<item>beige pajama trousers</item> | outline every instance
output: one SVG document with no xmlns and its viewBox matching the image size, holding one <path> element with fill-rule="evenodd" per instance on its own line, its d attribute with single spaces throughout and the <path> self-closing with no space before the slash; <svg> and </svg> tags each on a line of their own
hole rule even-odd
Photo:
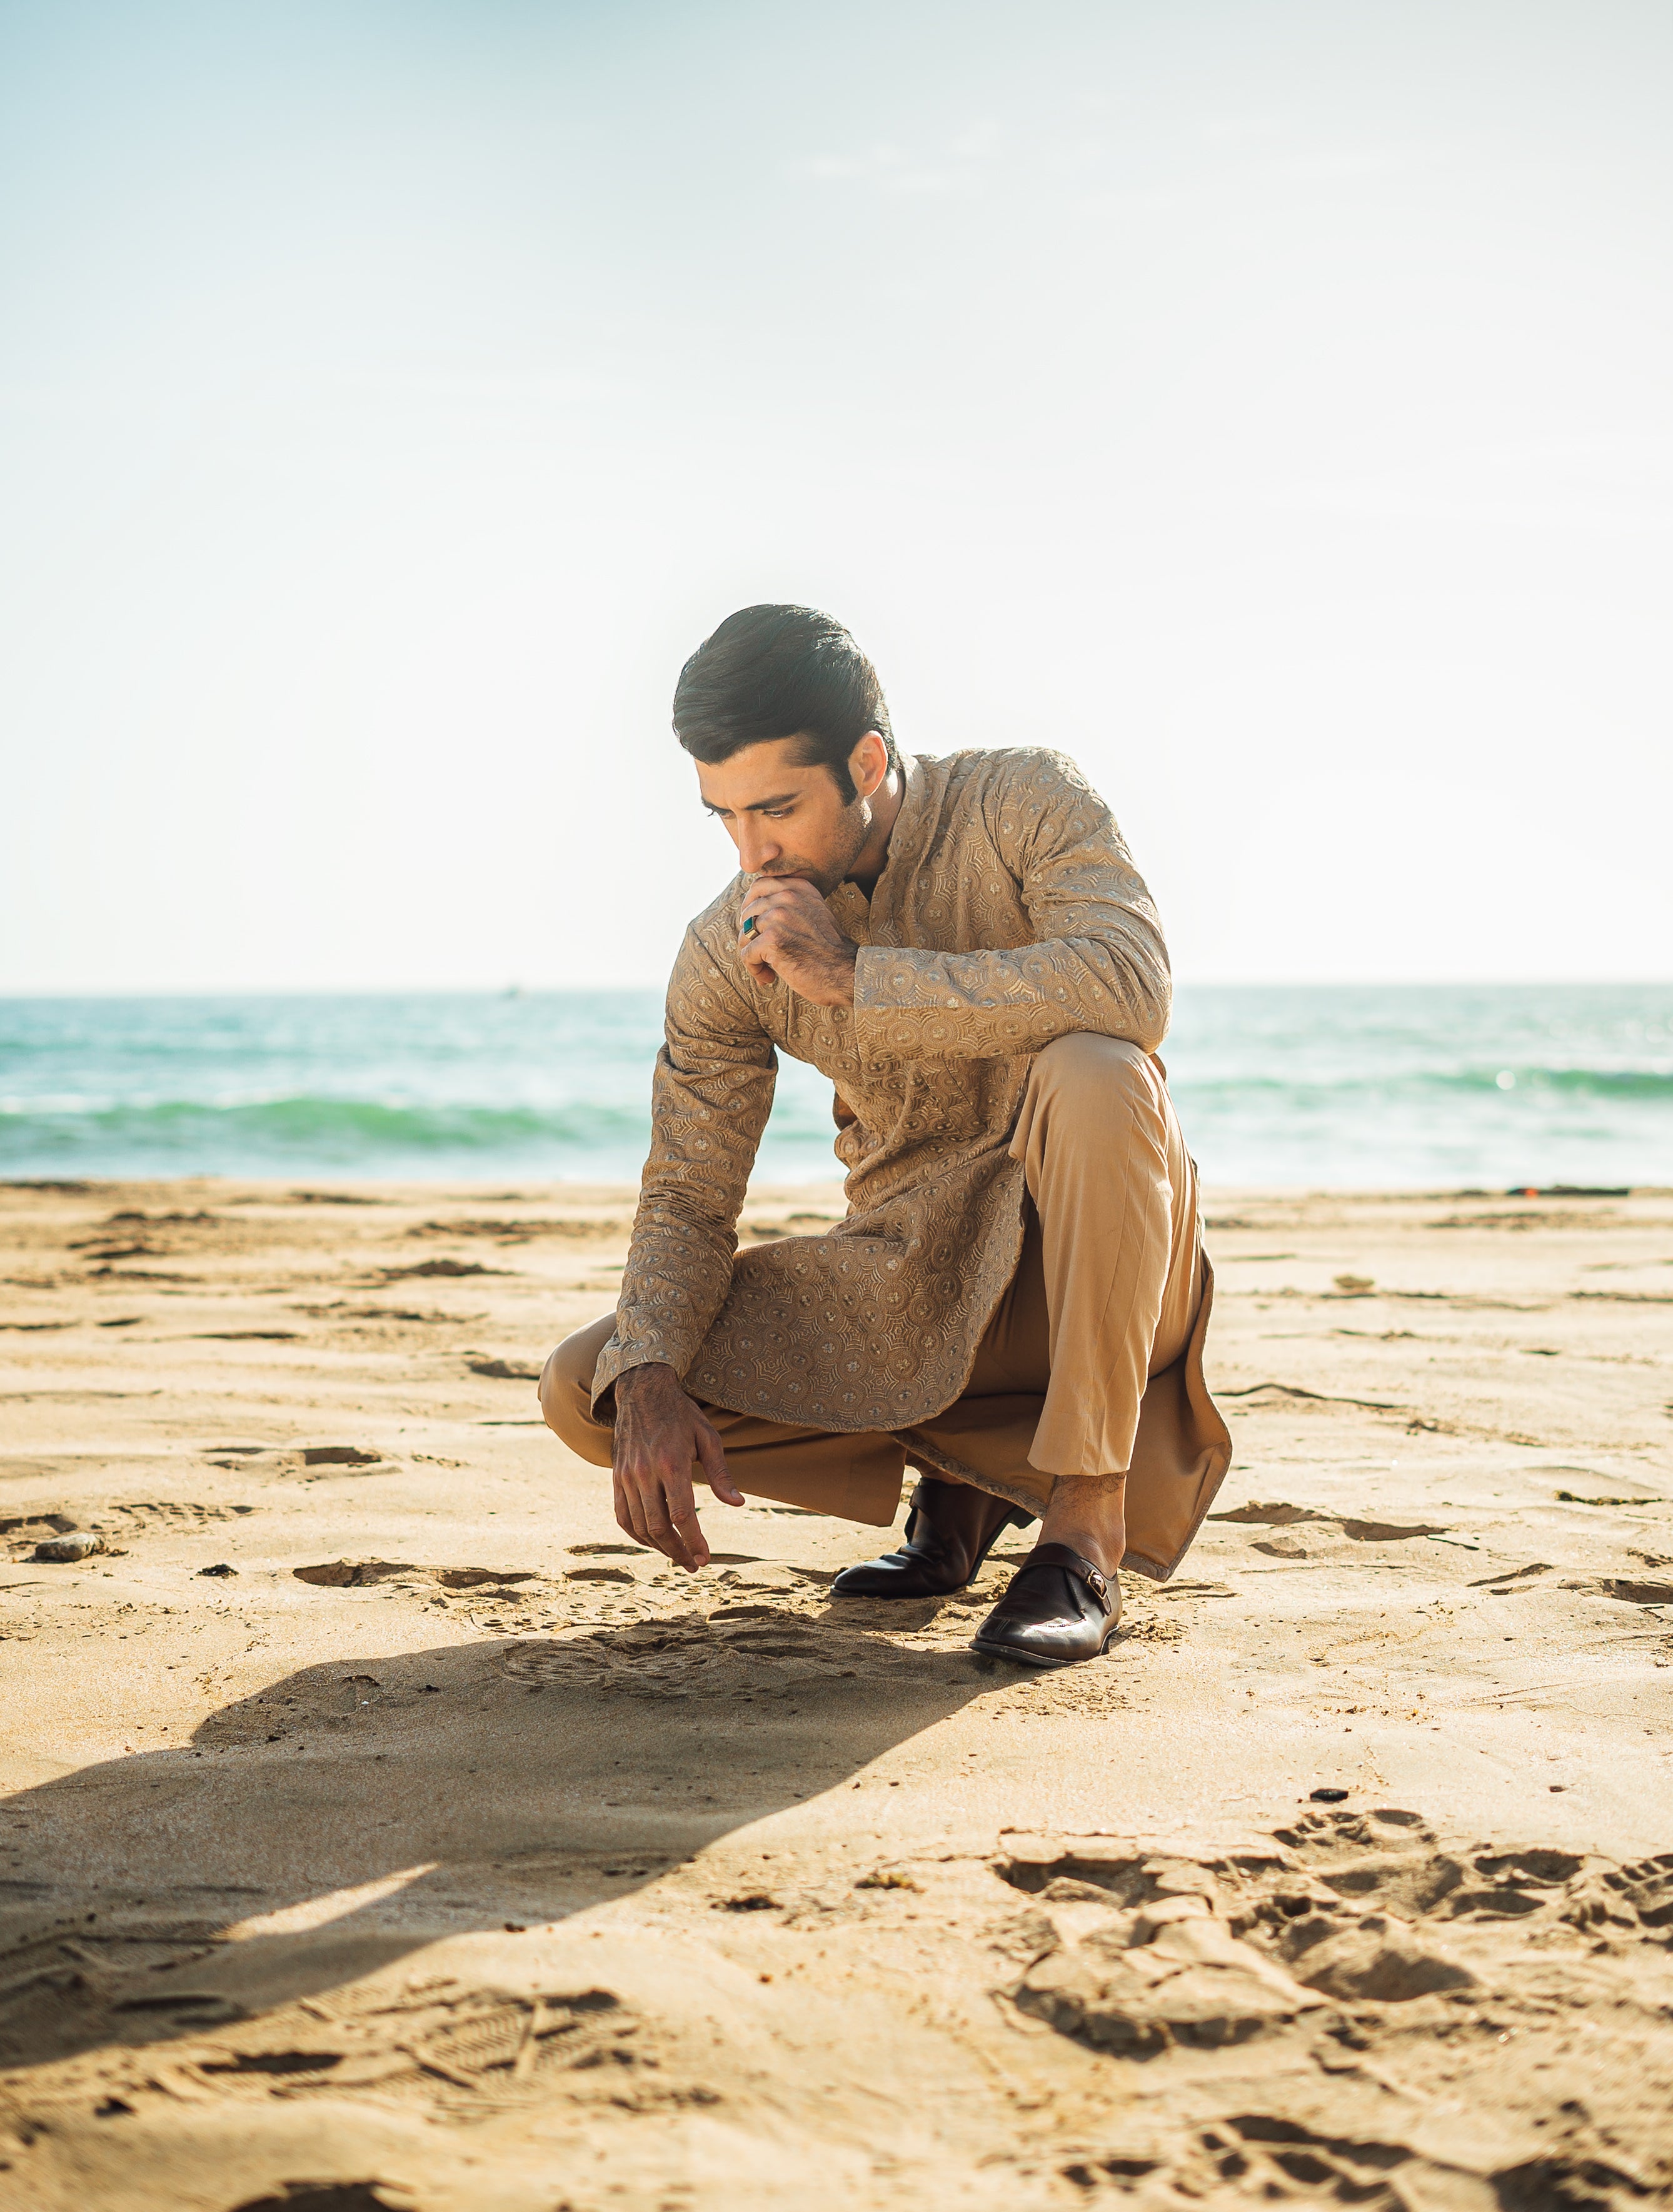
<svg viewBox="0 0 1673 2212">
<path fill-rule="evenodd" d="M 895 1519 L 905 1467 L 959 1479 L 1042 1510 L 1056 1476 L 1135 1475 L 1129 1493 L 1129 1564 L 1165 1576 L 1181 1556 L 1229 1462 L 1229 1437 L 1202 1382 L 1201 1356 L 1213 1279 L 1200 1247 L 1196 1177 L 1157 1060 L 1129 1043 L 1082 1031 L 1053 1041 L 1035 1059 L 1010 1151 L 1024 1165 L 1030 1201 L 1020 1265 L 983 1336 L 964 1393 L 934 1419 L 897 1432 L 832 1433 L 707 1406 L 742 1492 L 883 1527 Z M 569 1338 L 549 1359 L 540 1390 L 548 1423 L 580 1456 L 601 1468 L 611 1464 L 611 1427 L 591 1411 L 593 1370 L 616 1318 L 611 1314 Z"/>
</svg>

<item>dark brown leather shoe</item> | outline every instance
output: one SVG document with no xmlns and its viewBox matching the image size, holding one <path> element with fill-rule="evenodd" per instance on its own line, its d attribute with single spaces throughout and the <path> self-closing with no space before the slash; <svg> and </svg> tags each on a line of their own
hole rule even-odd
<svg viewBox="0 0 1673 2212">
<path fill-rule="evenodd" d="M 916 1487 L 901 1548 L 840 1572 L 831 1587 L 833 1595 L 894 1599 L 946 1595 L 964 1587 L 975 1576 L 1000 1534 L 1007 1528 L 1030 1526 L 1035 1516 L 1008 1502 L 970 1486 L 925 1476 Z"/>
<path fill-rule="evenodd" d="M 976 1651 L 1043 1668 L 1058 1667 L 1098 1656 L 1116 1633 L 1120 1620 L 1119 1583 L 1065 1544 L 1037 1544 L 972 1640 Z"/>
</svg>

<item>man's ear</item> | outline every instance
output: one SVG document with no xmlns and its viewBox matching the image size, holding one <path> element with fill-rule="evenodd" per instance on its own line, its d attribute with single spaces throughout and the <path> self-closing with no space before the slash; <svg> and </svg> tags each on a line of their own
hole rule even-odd
<svg viewBox="0 0 1673 2212">
<path fill-rule="evenodd" d="M 849 771 L 859 797 L 867 799 L 875 794 L 885 780 L 889 767 L 886 744 L 879 732 L 872 730 L 864 733 L 850 756 Z"/>
</svg>

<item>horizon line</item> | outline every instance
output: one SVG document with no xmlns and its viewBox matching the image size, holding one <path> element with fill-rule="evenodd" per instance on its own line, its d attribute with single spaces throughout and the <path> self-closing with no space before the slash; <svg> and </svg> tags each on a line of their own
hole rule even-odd
<svg viewBox="0 0 1673 2212">
<path fill-rule="evenodd" d="M 429 997 L 508 1000 L 641 992 L 660 994 L 666 991 L 665 981 L 554 983 L 208 985 L 98 987 L 0 987 L 0 1005 L 64 1002 L 129 1002 L 229 1000 L 309 1000 Z M 1461 975 L 1261 978 L 1210 976 L 1174 977 L 1175 991 L 1202 989 L 1267 990 L 1554 988 L 1673 988 L 1673 975 Z"/>
</svg>

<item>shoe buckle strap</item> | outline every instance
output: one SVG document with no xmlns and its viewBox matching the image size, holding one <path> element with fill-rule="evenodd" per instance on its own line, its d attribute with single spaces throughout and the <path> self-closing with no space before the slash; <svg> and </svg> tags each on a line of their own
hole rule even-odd
<svg viewBox="0 0 1673 2212">
<path fill-rule="evenodd" d="M 1029 1557 L 1026 1565 L 1056 1566 L 1072 1573 L 1089 1589 L 1106 1613 L 1111 1610 L 1108 1577 L 1093 1563 L 1066 1545 L 1051 1543 L 1037 1545 Z"/>
</svg>

